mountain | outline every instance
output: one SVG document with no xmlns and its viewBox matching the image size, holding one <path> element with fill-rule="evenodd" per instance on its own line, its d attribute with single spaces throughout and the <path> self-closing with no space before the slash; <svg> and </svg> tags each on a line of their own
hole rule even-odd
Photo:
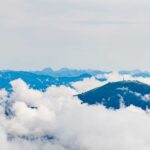
<svg viewBox="0 0 150 150">
<path fill-rule="evenodd" d="M 150 76 L 150 72 L 146 71 L 134 70 L 131 71 L 123 70 L 118 72 L 123 75 L 129 74 L 127 75 L 132 75 L 134 77 L 140 77 L 149 78 Z"/>
<path fill-rule="evenodd" d="M 66 68 L 62 68 L 58 70 L 54 70 L 51 68 L 46 68 L 40 71 L 35 71 L 31 72 L 34 73 L 38 75 L 46 75 L 54 77 L 75 77 L 79 76 L 83 74 L 88 74 L 94 76 L 98 75 L 102 75 L 111 73 L 111 71 L 107 71 L 95 70 L 89 69 L 85 70 L 81 69 L 74 69 Z M 119 74 L 123 75 L 127 74 L 132 76 L 135 77 L 142 77 L 146 78 L 150 77 L 150 72 L 146 71 L 136 70 L 122 70 L 118 72 Z"/>
<path fill-rule="evenodd" d="M 95 104 L 102 104 L 108 108 L 118 109 L 121 107 L 126 107 L 132 105 L 139 107 L 145 110 L 146 108 L 150 108 L 150 86 L 137 81 L 119 81 L 121 82 L 117 82 L 109 83 L 103 86 L 86 92 L 78 95 L 79 99 L 80 99 L 84 102 L 82 103 Z"/>
<path fill-rule="evenodd" d="M 104 74 L 109 73 L 111 72 L 106 72 L 98 70 L 92 70 L 90 69 L 86 70 L 72 69 L 66 68 L 62 68 L 58 70 L 55 71 L 51 68 L 46 68 L 40 71 L 34 71 L 33 73 L 40 75 L 48 75 L 54 77 L 75 77 L 80 76 L 84 74 L 88 74 L 94 76 L 100 74 Z"/>
<path fill-rule="evenodd" d="M 10 82 L 17 79 L 21 79 L 27 83 L 31 88 L 40 90 L 44 90 L 48 87 L 52 85 L 54 85 L 58 86 L 63 85 L 71 87 L 71 82 L 75 82 L 83 80 L 85 78 L 89 78 L 92 76 L 89 74 L 83 74 L 79 76 L 75 77 L 57 77 L 59 78 L 49 76 L 47 75 L 39 75 L 31 72 L 19 71 L 0 71 L 0 89 L 4 88 L 8 90 L 11 90 L 11 86 Z"/>
<path fill-rule="evenodd" d="M 10 82 L 17 79 L 21 79 L 26 82 L 29 86 L 35 89 L 44 89 L 48 86 L 53 84 L 57 84 L 59 82 L 55 80 L 55 78 L 49 76 L 37 75 L 33 73 L 29 72 L 21 71 L 0 71 L 0 89 L 4 88 L 8 90 L 9 89 L 11 88 Z"/>
</svg>

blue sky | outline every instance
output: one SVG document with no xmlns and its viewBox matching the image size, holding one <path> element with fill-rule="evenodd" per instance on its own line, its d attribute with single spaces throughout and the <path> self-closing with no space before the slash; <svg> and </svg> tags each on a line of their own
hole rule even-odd
<svg viewBox="0 0 150 150">
<path fill-rule="evenodd" d="M 84 68 L 94 68 L 108 70 L 131 69 L 136 69 L 149 70 L 150 66 L 150 60 L 149 56 L 150 52 L 150 41 L 149 43 L 150 35 L 150 1 L 146 0 L 69 0 L 12 0 L 1 1 L 0 10 L 0 65 L 0 69 L 34 70 L 35 70 L 50 66 L 57 69 L 61 67 Z"/>
</svg>

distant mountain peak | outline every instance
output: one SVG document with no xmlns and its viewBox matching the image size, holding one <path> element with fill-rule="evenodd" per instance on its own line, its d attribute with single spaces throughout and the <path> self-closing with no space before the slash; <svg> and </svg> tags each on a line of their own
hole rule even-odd
<svg viewBox="0 0 150 150">
<path fill-rule="evenodd" d="M 41 71 L 52 71 L 54 70 L 50 67 L 46 68 L 45 68 Z"/>
<path fill-rule="evenodd" d="M 48 75 L 54 77 L 76 77 L 80 76 L 84 74 L 88 74 L 94 76 L 100 74 L 110 73 L 111 72 L 106 72 L 98 70 L 94 70 L 90 69 L 86 70 L 80 69 L 75 69 L 65 68 L 65 67 L 58 70 L 54 70 L 51 68 L 46 68 L 40 71 L 35 71 L 32 73 L 43 75 Z"/>
</svg>

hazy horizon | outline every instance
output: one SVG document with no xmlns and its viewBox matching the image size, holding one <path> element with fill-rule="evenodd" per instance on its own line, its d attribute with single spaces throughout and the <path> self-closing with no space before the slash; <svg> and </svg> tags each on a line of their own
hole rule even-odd
<svg viewBox="0 0 150 150">
<path fill-rule="evenodd" d="M 84 67 L 80 68 L 74 67 L 73 68 L 69 67 L 67 67 L 63 66 L 65 67 L 60 67 L 56 68 L 52 67 L 47 67 L 36 69 L 35 68 L 29 69 L 25 68 L 27 69 L 15 69 L 11 68 L 13 69 L 7 68 L 8 69 L 4 68 L 6 69 L 0 69 L 0 71 L 25 71 L 30 72 L 34 71 L 32 72 L 37 71 L 42 71 L 46 69 L 52 69 L 54 71 L 58 71 L 62 69 L 78 70 L 94 70 L 110 72 L 113 71 L 111 72 L 126 71 L 139 71 L 146 72 L 150 72 L 150 70 L 145 70 L 147 69 L 143 70 L 145 69 L 117 69 L 119 70 L 112 69 L 108 69 L 94 68 L 82 68 Z"/>
<path fill-rule="evenodd" d="M 64 66 L 71 68 L 91 68 L 105 70 L 119 70 L 123 69 L 130 70 L 138 69 L 145 70 L 149 70 L 150 66 L 149 52 L 150 46 L 149 40 L 150 34 L 150 18 L 149 20 L 150 12 L 149 7 L 150 1 L 146 0 L 141 1 L 127 0 L 111 0 L 113 1 L 106 0 L 87 0 L 89 1 L 81 0 L 71 0 L 73 1 L 65 0 L 60 1 L 46 0 L 43 1 L 39 0 L 35 1 L 25 0 L 20 1 L 16 0 L 13 1 L 9 0 L 4 0 L 0 6 L 0 14 L 1 18 L 0 23 L 0 33 L 1 31 L 0 40 L 0 69 L 27 70 L 39 70 L 47 66 L 51 66 L 56 69 L 60 68 Z"/>
</svg>

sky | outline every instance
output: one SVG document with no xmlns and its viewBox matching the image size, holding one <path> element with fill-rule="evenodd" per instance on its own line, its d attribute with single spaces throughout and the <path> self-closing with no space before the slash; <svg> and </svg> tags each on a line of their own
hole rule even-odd
<svg viewBox="0 0 150 150">
<path fill-rule="evenodd" d="M 149 43 L 150 35 L 150 1 L 148 0 L 71 0 L 7 0 L 3 1 L 1 0 L 0 11 L 0 69 L 32 70 L 39 70 L 46 67 L 50 67 L 57 69 L 62 67 L 79 68 L 89 68 L 107 70 L 135 69 L 150 70 L 150 61 L 149 57 L 150 53 L 150 41 Z"/>
</svg>

